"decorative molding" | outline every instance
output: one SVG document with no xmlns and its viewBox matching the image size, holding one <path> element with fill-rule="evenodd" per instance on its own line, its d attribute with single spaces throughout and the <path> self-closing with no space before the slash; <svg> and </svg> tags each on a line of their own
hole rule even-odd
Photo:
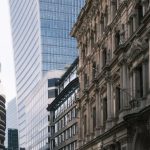
<svg viewBox="0 0 150 150">
<path fill-rule="evenodd" d="M 137 56 L 139 56 L 144 50 L 145 52 L 146 47 L 147 49 L 147 45 L 145 41 L 146 40 L 136 39 L 132 42 L 132 43 L 130 48 L 128 52 L 127 53 L 127 61 L 129 64 L 135 60 Z"/>
</svg>

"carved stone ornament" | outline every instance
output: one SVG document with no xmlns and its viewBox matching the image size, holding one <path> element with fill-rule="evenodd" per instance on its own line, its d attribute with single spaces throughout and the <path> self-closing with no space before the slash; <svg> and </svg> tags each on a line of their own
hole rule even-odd
<svg viewBox="0 0 150 150">
<path fill-rule="evenodd" d="M 135 58 L 145 50 L 146 46 L 146 44 L 142 41 L 143 40 L 138 39 L 134 40 L 130 48 L 128 53 L 127 54 L 127 58 L 128 58 L 127 62 L 129 63 L 135 60 Z"/>
</svg>

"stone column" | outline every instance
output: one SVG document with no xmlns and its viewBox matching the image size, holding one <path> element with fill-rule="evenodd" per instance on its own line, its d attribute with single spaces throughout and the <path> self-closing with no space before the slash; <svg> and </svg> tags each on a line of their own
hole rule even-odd
<svg viewBox="0 0 150 150">
<path fill-rule="evenodd" d="M 85 120 L 84 115 L 85 115 L 83 111 L 83 107 L 81 108 L 80 117 L 80 128 L 79 132 L 82 132 L 80 133 L 81 137 L 81 140 L 85 140 L 86 136 L 84 134 L 84 127 L 85 129 L 84 124 L 84 120 L 85 122 L 84 118 Z M 82 143 L 81 141 L 80 145 Z"/>
<path fill-rule="evenodd" d="M 136 98 L 136 72 L 137 71 L 133 70 L 133 98 Z"/>
<path fill-rule="evenodd" d="M 97 41 L 100 37 L 100 22 L 98 18 L 97 20 L 97 28 L 96 26 L 97 34 Z"/>
<path fill-rule="evenodd" d="M 111 9 L 111 14 L 112 18 L 111 16 L 111 20 L 112 22 L 116 14 L 116 6 L 117 8 L 116 3 L 114 0 L 111 0 L 111 7 L 110 5 Z"/>
<path fill-rule="evenodd" d="M 126 23 L 125 26 L 125 31 L 124 42 L 125 42 L 127 38 L 128 40 L 129 35 L 128 31 L 129 33 L 128 28 L 128 23 Z"/>
<path fill-rule="evenodd" d="M 108 113 L 107 111 L 108 117 L 107 121 L 108 120 L 109 122 L 112 118 L 111 115 L 112 117 L 111 110 L 111 84 L 108 80 L 107 85 L 107 106 L 108 110 L 107 108 Z"/>
<path fill-rule="evenodd" d="M 120 108 L 122 111 L 123 107 L 123 68 L 124 67 L 120 66 L 120 90 L 121 88 L 120 93 Z"/>
<path fill-rule="evenodd" d="M 142 0 L 143 11 L 143 15 L 145 15 L 146 11 L 146 0 Z"/>
<path fill-rule="evenodd" d="M 111 39 L 112 39 L 111 46 L 112 44 L 111 50 L 112 48 L 112 57 L 113 59 L 115 48 L 115 32 L 113 31 Z"/>
<path fill-rule="evenodd" d="M 147 77 L 146 72 L 147 71 L 146 62 L 143 62 L 142 65 L 143 71 L 142 69 L 143 81 L 143 97 L 146 97 L 147 91 L 147 83 L 146 85 L 147 81 Z"/>
<path fill-rule="evenodd" d="M 104 123 L 103 118 L 103 105 L 102 96 L 100 92 L 99 93 L 99 98 L 100 112 L 99 116 L 100 118 L 100 128 L 103 127 L 103 121 Z"/>
<path fill-rule="evenodd" d="M 102 71 L 103 63 L 103 53 L 101 49 L 100 51 L 100 73 Z"/>
<path fill-rule="evenodd" d="M 109 32 L 108 41 L 108 55 L 109 63 L 113 57 L 112 46 L 112 36 Z"/>
<path fill-rule="evenodd" d="M 94 39 L 91 39 L 95 37 L 91 36 L 92 31 L 90 31 L 89 44 L 90 44 L 89 49 L 89 53 L 91 56 L 92 48 L 93 48 L 92 45 L 92 40 Z"/>
<path fill-rule="evenodd" d="M 114 108 L 115 103 L 113 95 L 113 84 L 111 84 L 111 118 L 114 118 L 115 114 L 115 106 Z"/>
<path fill-rule="evenodd" d="M 89 86 L 92 81 L 93 79 L 93 68 L 92 70 L 93 65 L 91 61 L 89 59 L 89 74 L 88 72 L 89 76 Z"/>
<path fill-rule="evenodd" d="M 130 90 L 130 95 L 129 99 L 132 100 L 133 96 L 133 75 L 134 74 L 130 73 L 130 85 L 129 92 Z"/>
<path fill-rule="evenodd" d="M 102 21 L 100 19 L 100 26 L 99 24 L 100 32 L 100 36 L 99 37 L 103 36 L 102 35 Z"/>
<path fill-rule="evenodd" d="M 129 94 L 128 85 L 128 70 L 126 69 L 128 69 L 126 64 L 124 63 L 122 67 L 123 67 L 123 109 L 126 109 L 128 106 L 128 98 Z"/>
<path fill-rule="evenodd" d="M 99 98 L 100 100 L 99 93 L 98 89 L 96 89 L 96 90 L 96 128 L 99 132 L 100 126 L 100 101 Z"/>
<path fill-rule="evenodd" d="M 111 22 L 111 14 L 110 16 L 111 12 L 111 1 L 109 1 L 108 4 L 108 24 L 112 23 Z"/>
<path fill-rule="evenodd" d="M 148 84 L 149 82 L 148 86 L 148 90 L 150 93 L 150 34 L 149 37 L 149 65 L 148 70 L 149 68 L 149 73 Z"/>
<path fill-rule="evenodd" d="M 78 121 L 77 119 L 78 127 L 77 125 L 78 130 L 77 135 L 78 135 L 78 139 L 79 143 L 78 143 L 77 147 L 79 147 L 79 145 L 81 141 L 81 140 L 84 136 L 83 137 L 83 132 L 81 131 L 85 131 L 83 129 L 83 122 L 84 116 L 82 112 L 81 114 L 81 110 L 83 112 L 80 106 L 80 102 L 78 100 L 77 103 L 77 111 L 76 109 L 77 113 L 77 115 Z"/>
<path fill-rule="evenodd" d="M 91 41 L 90 36 L 90 31 L 88 31 L 87 36 L 87 56 L 89 56 L 91 51 L 90 52 L 91 48 L 90 50 L 91 47 L 91 43 L 90 45 L 91 42 L 90 39 Z"/>
<path fill-rule="evenodd" d="M 82 53 L 81 44 L 78 44 L 79 57 L 79 69 L 83 64 L 83 58 Z"/>
<path fill-rule="evenodd" d="M 135 14 L 133 16 L 133 31 L 134 33 L 136 29 L 138 24 Z"/>
<path fill-rule="evenodd" d="M 91 115 L 90 108 L 90 103 L 88 98 L 87 107 L 87 134 L 89 137 L 90 133 L 90 124 L 91 120 L 90 113 Z"/>
<path fill-rule="evenodd" d="M 127 24 L 127 30 L 128 28 L 127 33 L 127 38 L 126 36 L 127 40 L 129 36 L 130 38 L 131 33 L 130 22 L 131 21 L 128 21 Z"/>
</svg>

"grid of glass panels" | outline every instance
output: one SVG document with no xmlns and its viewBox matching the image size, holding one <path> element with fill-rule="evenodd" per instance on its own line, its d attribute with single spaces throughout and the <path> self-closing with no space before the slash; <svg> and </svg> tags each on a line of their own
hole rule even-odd
<svg viewBox="0 0 150 150">
<path fill-rule="evenodd" d="M 26 123 L 26 149 L 34 150 L 38 150 L 43 149 L 47 146 L 48 142 L 48 124 L 49 126 L 48 117 L 48 112 L 46 109 L 48 105 L 54 98 L 55 97 L 49 98 L 48 97 L 48 90 L 51 89 L 51 90 L 56 88 L 54 83 L 53 81 L 53 86 L 48 87 L 48 83 L 50 80 L 57 81 L 55 80 L 60 78 L 51 78 L 49 79 L 43 80 L 36 88 L 33 93 L 33 94 L 30 95 L 27 102 L 26 103 L 26 112 L 27 116 Z"/>
<path fill-rule="evenodd" d="M 42 73 L 45 73 L 49 70 L 64 69 L 65 66 L 72 63 L 76 57 L 77 53 L 76 48 L 76 44 L 75 39 L 71 38 L 69 34 L 77 16 L 80 10 L 84 3 L 84 0 L 9 0 L 10 4 L 11 23 L 12 29 L 13 44 L 14 50 L 15 68 L 16 76 L 17 98 L 18 111 L 19 131 L 19 147 L 25 147 L 30 144 L 26 142 L 27 138 L 27 126 L 32 128 L 31 124 L 28 124 L 28 117 L 26 114 L 26 103 L 28 100 L 27 98 L 32 91 L 36 86 L 42 77 Z M 38 115 L 36 109 L 33 113 Z M 45 135 L 47 128 L 43 133 L 41 133 Z M 42 108 L 46 110 L 46 106 Z"/>
<path fill-rule="evenodd" d="M 81 9 L 84 3 L 84 0 L 40 0 L 40 10 L 41 26 L 42 46 L 42 58 L 43 64 L 42 62 L 44 72 L 48 70 L 60 69 L 64 69 L 65 66 L 72 63 L 76 57 L 77 56 L 77 52 L 76 47 L 77 46 L 76 42 L 74 38 L 70 37 L 70 32 Z"/>
<path fill-rule="evenodd" d="M 37 17 L 39 13 L 39 9 L 38 4 L 36 0 L 10 0 L 10 13 L 11 17 L 12 35 L 13 39 L 14 55 L 15 65 L 17 93 L 18 116 L 19 134 L 19 143 L 22 148 L 26 147 L 26 117 L 25 104 L 25 100 L 28 95 L 32 90 L 40 79 L 42 74 L 40 58 L 41 56 L 40 51 L 39 34 L 40 36 L 39 24 L 39 20 Z"/>
<path fill-rule="evenodd" d="M 65 79 L 59 86 L 59 92 L 60 94 L 62 90 L 72 81 L 77 77 L 77 67 L 74 68 L 74 69 Z"/>
</svg>

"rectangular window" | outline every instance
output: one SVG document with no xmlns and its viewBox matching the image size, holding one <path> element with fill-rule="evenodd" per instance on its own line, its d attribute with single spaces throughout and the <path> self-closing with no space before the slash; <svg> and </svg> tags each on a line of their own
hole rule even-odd
<svg viewBox="0 0 150 150">
<path fill-rule="evenodd" d="M 121 94 L 120 87 L 116 87 L 116 112 L 118 113 L 120 111 L 121 107 Z"/>
<path fill-rule="evenodd" d="M 134 24 L 133 17 L 131 17 L 130 20 L 130 36 L 133 34 L 134 30 Z"/>
<path fill-rule="evenodd" d="M 54 78 L 52 79 L 48 79 L 48 87 L 55 87 L 57 83 L 57 81 L 60 79 L 58 78 Z"/>
<path fill-rule="evenodd" d="M 88 79 L 87 74 L 84 74 L 84 88 L 86 89 L 88 86 Z"/>
<path fill-rule="evenodd" d="M 58 92 L 58 90 L 56 89 L 50 89 L 52 90 L 48 90 L 48 98 L 55 98 L 57 96 Z"/>
<path fill-rule="evenodd" d="M 143 74 L 142 70 L 143 72 L 142 65 L 141 65 L 137 67 L 136 70 L 136 97 L 139 98 L 143 97 Z"/>
<path fill-rule="evenodd" d="M 96 70 L 97 72 L 96 68 L 97 70 L 96 66 L 96 62 L 93 62 L 92 69 L 93 80 L 96 76 Z"/>
<path fill-rule="evenodd" d="M 103 54 L 103 67 L 106 65 L 107 61 L 107 51 L 105 49 L 102 54 Z"/>
<path fill-rule="evenodd" d="M 140 25 L 143 18 L 143 7 L 141 3 L 139 3 L 138 6 L 137 11 L 138 9 L 138 24 Z"/>
<path fill-rule="evenodd" d="M 104 98 L 103 101 L 103 120 L 105 124 L 106 122 L 108 117 L 107 110 L 107 98 Z"/>
<path fill-rule="evenodd" d="M 120 43 L 120 31 L 117 31 L 115 35 L 115 48 L 117 49 L 119 47 Z"/>
<path fill-rule="evenodd" d="M 71 112 L 72 114 L 72 119 L 76 117 L 76 111 L 74 107 Z"/>
</svg>

